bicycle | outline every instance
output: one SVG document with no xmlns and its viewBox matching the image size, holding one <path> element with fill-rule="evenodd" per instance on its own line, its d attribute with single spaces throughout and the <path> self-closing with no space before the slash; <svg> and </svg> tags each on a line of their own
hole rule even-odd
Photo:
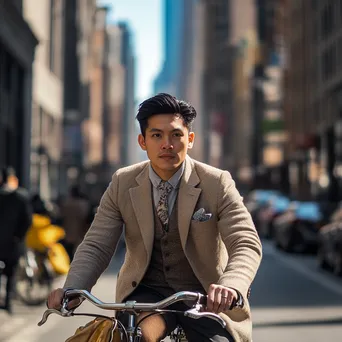
<svg viewBox="0 0 342 342">
<path fill-rule="evenodd" d="M 199 293 L 186 291 L 178 292 L 156 303 L 139 303 L 135 301 L 127 301 L 123 303 L 107 303 L 103 302 L 85 290 L 70 289 L 65 292 L 61 310 L 48 309 L 44 312 L 41 320 L 37 326 L 43 325 L 51 314 L 57 314 L 63 317 L 77 316 L 81 315 L 114 319 L 111 317 L 102 315 L 85 313 L 74 313 L 75 308 L 71 310 L 67 309 L 68 301 L 77 297 L 87 300 L 97 307 L 106 310 L 123 311 L 128 313 L 128 324 L 125 328 L 120 321 L 117 321 L 121 336 L 121 341 L 132 342 L 141 342 L 142 334 L 139 324 L 145 319 L 154 314 L 175 313 L 179 313 L 191 318 L 196 319 L 206 317 L 214 320 L 224 328 L 226 327 L 226 322 L 218 315 L 213 313 L 200 311 L 206 303 L 207 296 Z M 180 301 L 193 301 L 194 305 L 189 310 L 181 311 L 166 309 L 169 306 Z M 179 325 L 169 336 L 170 340 L 176 342 L 183 342 L 187 341 L 183 330 Z M 136 316 L 143 312 L 151 312 L 137 324 Z"/>
</svg>

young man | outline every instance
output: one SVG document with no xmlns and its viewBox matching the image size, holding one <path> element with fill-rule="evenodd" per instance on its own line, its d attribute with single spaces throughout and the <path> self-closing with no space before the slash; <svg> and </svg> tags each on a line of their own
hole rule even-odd
<svg viewBox="0 0 342 342">
<path fill-rule="evenodd" d="M 167 94 L 159 94 L 141 103 L 137 116 L 141 130 L 138 140 L 140 147 L 147 152 L 149 161 L 123 168 L 117 171 L 103 196 L 97 213 L 91 227 L 77 251 L 65 284 L 63 288 L 78 288 L 90 290 L 109 263 L 114 252 L 125 223 L 126 258 L 117 281 L 116 297 L 119 302 L 129 299 L 146 302 L 155 302 L 177 291 L 186 290 L 208 293 L 207 310 L 221 314 L 227 323 L 227 331 L 208 318 L 197 320 L 171 315 L 150 317 L 141 324 L 145 341 L 158 341 L 173 329 L 177 323 L 181 324 L 190 342 L 207 341 L 251 341 L 251 318 L 247 295 L 261 260 L 261 245 L 250 215 L 245 207 L 229 173 L 191 159 L 186 153 L 193 147 L 195 135 L 190 129 L 197 113 L 192 106 Z M 48 308 L 59 308 L 64 289 L 57 289 L 49 295 Z M 177 306 L 186 308 L 185 303 Z"/>
</svg>

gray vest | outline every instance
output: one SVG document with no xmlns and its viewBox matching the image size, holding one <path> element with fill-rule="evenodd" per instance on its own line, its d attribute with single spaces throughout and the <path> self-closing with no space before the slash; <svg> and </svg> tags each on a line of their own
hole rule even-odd
<svg viewBox="0 0 342 342">
<path fill-rule="evenodd" d="M 141 283 L 154 288 L 167 296 L 172 292 L 185 291 L 205 292 L 201 284 L 196 277 L 182 249 L 178 227 L 177 212 L 177 199 L 168 222 L 168 232 L 164 231 L 163 226 L 157 214 L 155 206 L 153 204 L 155 231 L 153 249 L 150 263 L 148 268 Z"/>
</svg>

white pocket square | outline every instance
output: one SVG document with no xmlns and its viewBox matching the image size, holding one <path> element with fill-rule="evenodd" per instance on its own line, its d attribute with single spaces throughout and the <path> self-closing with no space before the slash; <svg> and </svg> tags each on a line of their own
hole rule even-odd
<svg viewBox="0 0 342 342">
<path fill-rule="evenodd" d="M 206 221 L 211 220 L 209 219 L 213 216 L 212 215 L 211 213 L 206 213 L 204 208 L 200 208 L 200 209 L 196 211 L 193 215 L 192 219 L 195 221 L 203 222 Z"/>
</svg>

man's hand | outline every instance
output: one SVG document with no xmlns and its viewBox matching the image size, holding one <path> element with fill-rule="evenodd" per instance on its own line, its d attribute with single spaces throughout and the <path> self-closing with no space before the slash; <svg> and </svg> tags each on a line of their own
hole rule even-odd
<svg viewBox="0 0 342 342">
<path fill-rule="evenodd" d="M 233 302 L 238 299 L 238 294 L 236 290 L 221 285 L 211 284 L 208 291 L 207 308 L 208 311 L 218 314 L 218 313 L 229 310 Z"/>
<path fill-rule="evenodd" d="M 49 295 L 46 303 L 48 308 L 50 309 L 54 309 L 59 310 L 62 308 L 62 301 L 66 290 L 61 288 L 52 291 Z M 82 301 L 81 298 L 77 298 L 70 300 L 67 307 L 69 310 L 74 308 L 80 305 Z"/>
</svg>

